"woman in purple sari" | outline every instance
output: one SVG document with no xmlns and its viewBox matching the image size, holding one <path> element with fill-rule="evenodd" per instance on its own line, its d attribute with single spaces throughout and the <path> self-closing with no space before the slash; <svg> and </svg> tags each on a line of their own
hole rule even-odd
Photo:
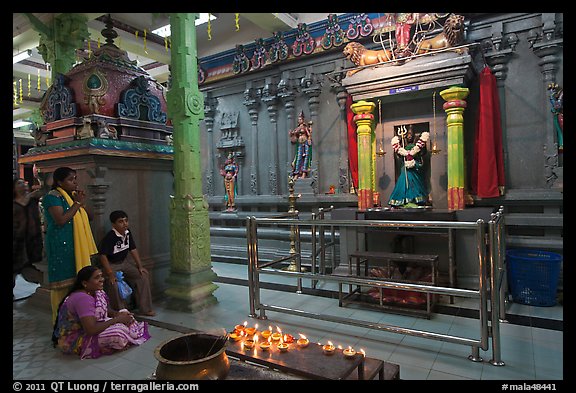
<svg viewBox="0 0 576 393">
<path fill-rule="evenodd" d="M 100 269 L 94 266 L 86 266 L 79 271 L 72 289 L 59 306 L 52 338 L 54 346 L 60 348 L 64 354 L 78 354 L 81 359 L 94 358 L 124 350 L 133 345 L 139 345 L 145 342 L 150 338 L 147 323 L 136 321 L 131 313 L 125 309 L 118 311 L 113 310 L 108 307 L 108 298 L 103 289 L 104 278 Z"/>
</svg>

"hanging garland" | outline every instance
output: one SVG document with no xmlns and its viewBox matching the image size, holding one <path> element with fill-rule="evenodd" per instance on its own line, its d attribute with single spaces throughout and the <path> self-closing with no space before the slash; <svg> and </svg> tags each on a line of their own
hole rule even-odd
<svg viewBox="0 0 576 393">
<path fill-rule="evenodd" d="M 239 13 L 235 13 L 235 23 L 236 31 L 239 31 L 240 30 L 239 19 Z"/>
<path fill-rule="evenodd" d="M 400 144 L 398 136 L 394 136 L 391 141 L 391 144 L 395 152 L 404 157 L 405 165 L 406 168 L 411 168 L 415 166 L 414 156 L 421 151 L 421 150 L 426 144 L 429 138 L 429 132 L 422 132 L 421 136 L 416 143 L 410 150 L 406 150 L 404 147 L 400 146 Z"/>
<path fill-rule="evenodd" d="M 210 40 L 212 39 L 211 30 L 211 24 L 210 13 L 208 13 L 208 19 L 207 28 L 208 40 Z"/>
</svg>

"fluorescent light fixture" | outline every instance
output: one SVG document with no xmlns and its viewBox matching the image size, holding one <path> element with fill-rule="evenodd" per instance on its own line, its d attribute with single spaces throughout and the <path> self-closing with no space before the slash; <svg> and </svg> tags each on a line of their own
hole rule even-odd
<svg viewBox="0 0 576 393">
<path fill-rule="evenodd" d="M 211 21 L 217 19 L 217 17 L 211 14 L 207 13 L 200 13 L 198 18 L 195 21 L 195 26 L 198 26 L 202 24 L 207 23 L 210 18 Z M 152 33 L 162 37 L 166 37 L 171 35 L 170 24 L 168 24 L 152 31 Z"/>
<path fill-rule="evenodd" d="M 31 122 L 23 120 L 15 120 L 17 121 L 13 121 L 13 129 L 17 129 L 32 124 Z"/>
<path fill-rule="evenodd" d="M 13 64 L 15 64 L 21 61 L 30 57 L 32 53 L 31 49 L 28 49 L 28 50 L 21 52 L 13 56 Z"/>
</svg>

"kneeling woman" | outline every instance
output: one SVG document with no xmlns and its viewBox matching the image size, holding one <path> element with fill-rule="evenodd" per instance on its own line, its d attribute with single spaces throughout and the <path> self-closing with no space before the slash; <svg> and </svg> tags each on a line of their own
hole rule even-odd
<svg viewBox="0 0 576 393">
<path fill-rule="evenodd" d="M 116 311 L 108 308 L 108 298 L 103 289 L 104 278 L 100 269 L 94 266 L 86 266 L 79 271 L 70 292 L 64 299 L 58 309 L 58 314 L 52 337 L 53 344 L 67 354 L 78 354 L 81 359 L 98 357 L 126 349 L 133 345 L 139 345 L 147 341 L 150 337 L 147 323 L 136 321 L 131 312 L 124 310 Z"/>
</svg>

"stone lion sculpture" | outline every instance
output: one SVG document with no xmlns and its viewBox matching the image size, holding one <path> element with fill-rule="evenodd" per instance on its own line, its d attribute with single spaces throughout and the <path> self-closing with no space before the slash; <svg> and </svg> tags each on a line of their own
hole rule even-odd
<svg viewBox="0 0 576 393">
<path fill-rule="evenodd" d="M 361 44 L 357 42 L 349 42 L 342 51 L 345 57 L 357 66 L 362 66 L 382 63 L 391 60 L 392 56 L 390 51 L 385 49 L 377 50 L 371 50 L 366 48 Z M 350 76 L 361 70 L 349 70 L 346 76 Z"/>
<path fill-rule="evenodd" d="M 464 17 L 460 15 L 451 14 L 446 20 L 443 26 L 443 32 L 431 38 L 422 40 L 417 46 L 415 54 L 422 54 L 437 50 L 460 46 L 463 42 L 464 34 Z M 459 48 L 454 50 L 455 52 L 460 53 L 467 51 L 467 48 Z"/>
</svg>

